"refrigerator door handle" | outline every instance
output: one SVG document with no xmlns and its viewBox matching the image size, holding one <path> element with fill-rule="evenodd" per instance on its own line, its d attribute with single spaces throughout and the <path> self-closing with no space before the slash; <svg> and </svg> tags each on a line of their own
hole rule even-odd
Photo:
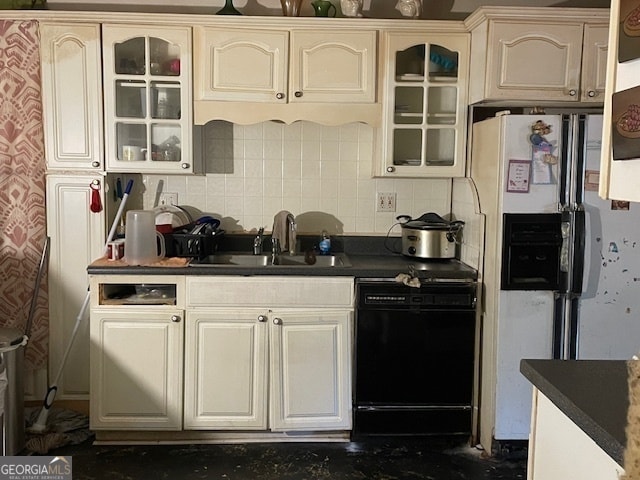
<svg viewBox="0 0 640 480">
<path fill-rule="evenodd" d="M 564 220 L 561 223 L 561 232 L 562 240 L 560 254 L 560 271 L 566 273 L 570 272 L 570 258 L 571 236 L 571 223 L 568 219 Z M 568 214 L 563 213 L 563 217 Z"/>
<path fill-rule="evenodd" d="M 572 272 L 570 281 L 569 290 L 574 296 L 578 296 L 582 294 L 583 286 L 583 277 L 585 265 L 586 219 L 586 213 L 583 209 L 579 209 L 574 212 L 574 239 L 572 256 L 573 260 Z"/>
</svg>

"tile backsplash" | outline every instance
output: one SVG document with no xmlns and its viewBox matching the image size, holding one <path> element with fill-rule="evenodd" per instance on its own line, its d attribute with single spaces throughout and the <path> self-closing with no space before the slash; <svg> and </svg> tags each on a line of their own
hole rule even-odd
<svg viewBox="0 0 640 480">
<path fill-rule="evenodd" d="M 270 232 L 274 215 L 281 210 L 288 210 L 296 216 L 300 232 L 313 234 L 325 229 L 332 234 L 384 235 L 396 223 L 395 217 L 403 213 L 414 217 L 432 211 L 444 216 L 450 212 L 452 179 L 408 179 L 372 178 L 375 128 L 365 124 L 354 123 L 335 127 L 306 122 L 296 122 L 290 125 L 276 122 L 267 122 L 245 126 L 219 121 L 212 121 L 202 128 L 203 143 L 204 175 L 144 175 L 143 208 L 152 208 L 157 205 L 160 192 L 177 192 L 179 205 L 187 205 L 222 220 L 222 227 L 228 232 L 251 232 L 261 227 Z M 396 192 L 396 212 L 376 212 L 376 197 L 378 192 Z M 399 234 L 401 229 L 396 225 L 392 233 Z"/>
</svg>

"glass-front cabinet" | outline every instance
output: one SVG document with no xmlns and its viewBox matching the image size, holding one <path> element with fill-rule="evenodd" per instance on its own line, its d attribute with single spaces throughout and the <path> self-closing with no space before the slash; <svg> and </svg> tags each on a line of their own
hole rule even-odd
<svg viewBox="0 0 640 480">
<path fill-rule="evenodd" d="M 145 28 L 138 26 L 103 25 L 103 46 L 106 143 L 106 162 L 108 170 L 125 172 L 184 173 L 193 172 L 192 145 L 191 33 L 189 27 L 161 27 Z"/>
<path fill-rule="evenodd" d="M 416 177 L 447 177 L 464 176 L 465 164 L 466 120 L 469 39 L 468 34 L 450 34 L 434 35 L 422 33 L 388 32 L 386 44 L 388 60 L 385 75 L 386 101 L 384 107 L 384 117 L 382 143 L 382 154 L 376 174 L 381 176 Z"/>
</svg>

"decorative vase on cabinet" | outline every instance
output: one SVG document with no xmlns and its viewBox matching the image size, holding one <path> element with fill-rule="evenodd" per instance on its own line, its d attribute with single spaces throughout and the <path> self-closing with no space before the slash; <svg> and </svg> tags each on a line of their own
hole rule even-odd
<svg viewBox="0 0 640 480">
<path fill-rule="evenodd" d="M 284 16 L 299 16 L 301 7 L 302 0 L 280 0 L 282 7 Z"/>
<path fill-rule="evenodd" d="M 233 0 L 227 0 L 225 1 L 225 5 L 223 8 L 216 12 L 216 15 L 243 15 L 234 7 L 233 2 Z"/>
</svg>

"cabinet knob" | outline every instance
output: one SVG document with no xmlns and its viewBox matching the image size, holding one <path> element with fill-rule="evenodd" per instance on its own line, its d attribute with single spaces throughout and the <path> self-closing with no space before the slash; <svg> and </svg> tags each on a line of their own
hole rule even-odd
<svg viewBox="0 0 640 480">
<path fill-rule="evenodd" d="M 575 96 L 577 95 L 577 91 L 576 89 L 573 89 L 569 90 L 569 95 L 571 96 Z"/>
<path fill-rule="evenodd" d="M 97 161 L 93 161 L 91 164 L 92 167 L 99 168 L 101 165 L 101 163 Z"/>
<path fill-rule="evenodd" d="M 267 320 L 267 316 L 263 315 L 259 315 L 258 317 L 258 321 L 261 322 L 266 322 Z"/>
<path fill-rule="evenodd" d="M 281 318 L 276 317 L 276 318 L 273 319 L 273 324 L 277 325 L 281 325 L 283 323 Z"/>
<path fill-rule="evenodd" d="M 297 91 L 294 93 L 295 97 L 299 98 L 303 96 L 303 92 L 301 91 Z"/>
<path fill-rule="evenodd" d="M 284 93 L 283 93 L 280 92 L 276 94 L 276 98 L 281 100 L 282 99 L 286 98 L 285 97 Z"/>
<path fill-rule="evenodd" d="M 587 96 L 592 98 L 596 96 L 596 92 L 593 90 L 589 90 L 587 94 L 587 95 L 589 95 Z"/>
<path fill-rule="evenodd" d="M 172 315 L 171 317 L 171 321 L 175 323 L 179 323 L 181 321 L 181 317 L 178 315 Z"/>
<path fill-rule="evenodd" d="M 182 169 L 186 169 L 190 168 L 190 164 L 186 163 L 182 163 L 181 166 Z"/>
<path fill-rule="evenodd" d="M 388 166 L 386 169 L 387 172 L 390 173 L 391 173 L 395 172 L 396 168 L 392 166 Z"/>
</svg>

